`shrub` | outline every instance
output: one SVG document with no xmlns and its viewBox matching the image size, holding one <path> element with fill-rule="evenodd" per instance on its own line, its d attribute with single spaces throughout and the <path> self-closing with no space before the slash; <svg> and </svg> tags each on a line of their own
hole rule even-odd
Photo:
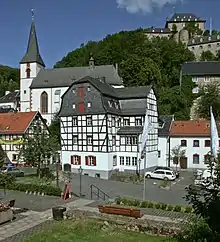
<svg viewBox="0 0 220 242">
<path fill-rule="evenodd" d="M 177 212 L 181 212 L 181 206 L 178 205 L 174 207 L 174 211 Z"/>
<path fill-rule="evenodd" d="M 167 211 L 173 211 L 173 206 L 172 205 L 168 205 L 167 207 Z"/>
<path fill-rule="evenodd" d="M 147 208 L 149 203 L 147 202 L 149 201 L 145 201 L 141 202 L 141 206 L 140 204 L 141 208 Z"/>
<path fill-rule="evenodd" d="M 154 206 L 156 209 L 160 209 L 161 208 L 161 204 L 159 203 L 155 203 Z"/>
<path fill-rule="evenodd" d="M 62 191 L 59 187 L 50 186 L 44 185 L 31 184 L 17 183 L 13 183 L 9 185 L 8 184 L 7 189 L 11 190 L 15 190 L 24 192 L 28 191 L 44 193 L 51 196 L 60 196 Z"/>
<path fill-rule="evenodd" d="M 151 202 L 148 203 L 148 208 L 153 208 L 154 206 L 155 205 Z"/>
<path fill-rule="evenodd" d="M 121 201 L 121 198 L 119 197 L 115 199 L 115 203 L 119 205 Z"/>
<path fill-rule="evenodd" d="M 141 203 L 141 201 L 139 200 L 134 200 L 133 202 L 133 206 L 140 207 Z"/>
<path fill-rule="evenodd" d="M 40 176 L 41 178 L 45 178 L 50 180 L 54 180 L 55 178 L 55 177 L 52 171 L 47 167 L 43 168 L 41 168 L 40 171 Z"/>
<path fill-rule="evenodd" d="M 193 212 L 193 208 L 188 206 L 188 208 L 187 206 L 184 210 L 185 213 L 192 213 Z"/>
<path fill-rule="evenodd" d="M 161 203 L 161 208 L 162 210 L 166 210 L 167 208 L 167 204 L 163 203 Z"/>
</svg>

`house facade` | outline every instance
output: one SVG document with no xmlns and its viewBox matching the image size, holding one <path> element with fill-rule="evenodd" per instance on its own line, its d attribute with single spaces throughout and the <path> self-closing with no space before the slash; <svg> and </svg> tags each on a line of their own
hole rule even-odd
<svg viewBox="0 0 220 242">
<path fill-rule="evenodd" d="M 158 166 L 165 166 L 170 167 L 170 132 L 172 123 L 174 120 L 174 116 L 170 115 L 162 115 L 160 116 L 159 117 L 158 138 Z"/>
<path fill-rule="evenodd" d="M 93 58 L 91 56 L 88 66 L 81 67 L 77 67 L 46 69 L 45 65 L 40 53 L 39 48 L 34 19 L 32 21 L 29 37 L 26 53 L 20 62 L 20 96 L 21 112 L 39 111 L 47 123 L 50 124 L 52 120 L 59 110 L 61 103 L 61 97 L 73 82 L 83 77 L 88 76 L 99 78 L 105 78 L 106 82 L 115 87 L 123 87 L 122 79 L 118 76 L 117 66 L 111 65 L 96 66 Z"/>
<path fill-rule="evenodd" d="M 4 152 L 6 160 L 11 161 L 9 162 L 16 163 L 22 161 L 22 157 L 20 155 L 21 148 L 24 141 L 24 137 L 27 135 L 31 135 L 33 127 L 36 125 L 36 122 L 40 122 L 42 128 L 46 129 L 47 131 L 47 127 L 42 118 L 39 112 L 10 112 L 8 113 L 0 113 L 0 145 L 2 149 Z"/>
<path fill-rule="evenodd" d="M 12 92 L 7 91 L 5 92 L 5 96 L 1 97 L 0 100 L 0 113 L 5 112 L 7 112 L 12 111 L 10 112 L 16 111 L 20 111 L 20 92 L 21 91 L 17 90 Z"/>
<path fill-rule="evenodd" d="M 179 164 L 180 168 L 187 169 L 204 169 L 208 166 L 204 163 L 206 156 L 210 151 L 210 121 L 197 121 L 191 120 L 189 121 L 174 121 L 171 126 L 170 136 L 170 140 L 171 156 L 173 156 L 172 151 L 174 149 L 177 147 L 180 147 L 180 149 L 185 151 L 185 155 L 186 159 L 184 164 Z M 171 165 L 175 166 L 171 160 Z"/>
<path fill-rule="evenodd" d="M 143 87 L 121 88 L 114 88 L 103 79 L 89 77 L 85 77 L 73 83 L 63 95 L 61 107 L 59 114 L 61 121 L 61 140 L 62 144 L 61 159 L 62 165 L 67 164 L 71 164 L 72 172 L 78 173 L 80 165 L 83 170 L 83 174 L 86 175 L 108 179 L 115 170 L 135 172 L 144 168 L 143 160 L 139 162 L 139 152 L 138 148 L 140 143 L 146 109 L 148 109 L 149 118 L 152 124 L 157 127 L 158 118 L 157 105 L 157 101 L 153 90 L 151 86 Z M 146 151 L 147 157 L 147 167 L 156 166 L 158 162 L 158 131 L 155 127 L 149 134 Z"/>
</svg>

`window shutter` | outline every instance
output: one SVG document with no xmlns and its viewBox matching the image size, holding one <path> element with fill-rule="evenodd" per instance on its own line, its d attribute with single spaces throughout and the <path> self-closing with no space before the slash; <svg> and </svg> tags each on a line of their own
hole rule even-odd
<svg viewBox="0 0 220 242">
<path fill-rule="evenodd" d="M 96 166 L 96 157 L 94 155 L 93 160 L 94 158 L 93 162 L 93 165 Z"/>
<path fill-rule="evenodd" d="M 88 156 L 86 156 L 85 159 L 85 165 L 89 166 L 88 165 Z"/>
<path fill-rule="evenodd" d="M 81 156 L 78 156 L 78 165 L 81 165 Z"/>
<path fill-rule="evenodd" d="M 74 164 L 74 156 L 71 156 L 71 164 Z"/>
</svg>

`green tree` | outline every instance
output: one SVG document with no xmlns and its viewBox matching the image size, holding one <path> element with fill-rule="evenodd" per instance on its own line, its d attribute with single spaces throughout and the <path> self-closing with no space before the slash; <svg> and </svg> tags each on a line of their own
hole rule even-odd
<svg viewBox="0 0 220 242">
<path fill-rule="evenodd" d="M 37 175 L 40 176 L 40 172 L 41 168 L 44 164 L 46 167 L 48 163 L 54 155 L 55 155 L 59 148 L 57 138 L 54 136 L 49 134 L 47 130 L 43 127 L 42 126 L 40 121 L 36 121 L 36 122 L 31 128 L 31 135 L 26 135 L 24 139 L 24 142 L 22 146 L 20 156 L 22 156 L 25 162 L 26 162 L 32 165 L 37 165 Z"/>
<path fill-rule="evenodd" d="M 0 168 L 4 165 L 6 157 L 6 155 L 1 145 L 0 146 Z"/>
<path fill-rule="evenodd" d="M 220 31 L 213 29 L 212 31 L 212 35 L 216 35 L 220 34 Z M 205 30 L 203 34 L 203 36 L 209 36 L 210 34 L 210 30 Z"/>
<path fill-rule="evenodd" d="M 197 115 L 198 113 L 199 117 L 209 119 L 210 115 L 210 106 L 212 106 L 214 115 L 219 119 L 220 117 L 220 95 L 219 88 L 217 83 L 210 83 L 205 86 L 201 87 L 199 93 L 198 103 L 197 108 Z"/>
<path fill-rule="evenodd" d="M 216 57 L 211 51 L 207 50 L 209 51 L 204 51 L 202 52 L 200 57 L 200 61 L 215 61 L 216 59 Z"/>
<path fill-rule="evenodd" d="M 56 139 L 60 145 L 60 142 L 60 120 L 57 114 L 55 114 L 49 127 L 50 132 L 52 136 L 56 137 Z"/>
<path fill-rule="evenodd" d="M 187 29 L 189 33 L 189 37 L 191 38 L 197 35 L 202 35 L 202 31 L 196 23 L 197 22 L 189 22 L 191 23 L 187 23 L 185 27 L 185 29 Z"/>
</svg>

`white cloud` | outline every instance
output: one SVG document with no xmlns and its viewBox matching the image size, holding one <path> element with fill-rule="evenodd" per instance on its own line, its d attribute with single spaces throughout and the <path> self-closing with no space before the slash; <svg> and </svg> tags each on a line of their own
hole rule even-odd
<svg viewBox="0 0 220 242">
<path fill-rule="evenodd" d="M 174 4 L 178 2 L 182 2 L 184 0 L 116 0 L 116 2 L 119 8 L 123 8 L 127 10 L 130 13 L 136 13 L 140 12 L 144 13 L 148 13 L 152 12 L 153 8 L 161 8 L 165 6 L 167 4 Z"/>
</svg>

